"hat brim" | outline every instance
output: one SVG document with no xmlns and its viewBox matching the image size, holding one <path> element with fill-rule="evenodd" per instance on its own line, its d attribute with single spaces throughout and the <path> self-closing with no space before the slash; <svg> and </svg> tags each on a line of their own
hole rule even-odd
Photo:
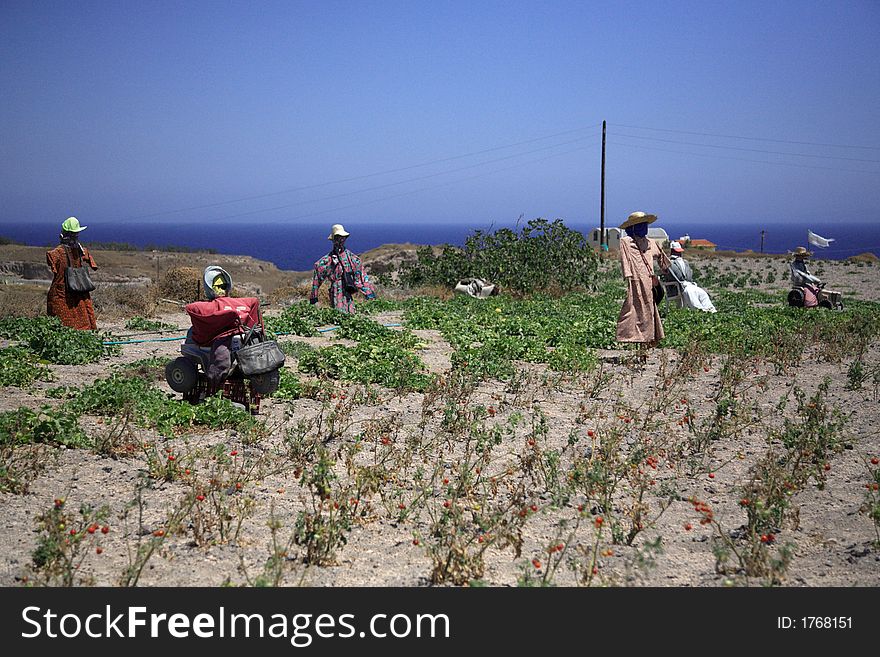
<svg viewBox="0 0 880 657">
<path fill-rule="evenodd" d="M 330 240 L 337 236 L 347 237 L 351 234 L 347 232 L 341 232 L 333 234 L 332 233 L 329 235 L 327 239 Z"/>
<path fill-rule="evenodd" d="M 813 254 L 813 252 L 807 251 L 798 252 L 796 251 L 789 251 L 789 255 L 796 256 L 807 257 L 811 257 Z"/>
<path fill-rule="evenodd" d="M 654 222 L 657 220 L 657 216 L 652 214 L 647 214 L 643 217 L 630 217 L 618 227 L 622 230 L 637 224 L 643 223 L 647 223 L 649 224 Z"/>
<path fill-rule="evenodd" d="M 62 225 L 62 230 L 65 232 L 74 233 L 78 233 L 86 229 L 88 227 L 86 226 L 80 226 L 80 227 L 76 229 L 72 229 L 64 228 Z"/>
</svg>

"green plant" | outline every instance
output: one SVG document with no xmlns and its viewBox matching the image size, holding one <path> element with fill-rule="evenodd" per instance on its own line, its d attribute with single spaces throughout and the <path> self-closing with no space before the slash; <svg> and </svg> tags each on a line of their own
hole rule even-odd
<svg viewBox="0 0 880 657">
<path fill-rule="evenodd" d="M 319 349 L 302 355 L 299 361 L 299 371 L 325 376 L 332 378 L 363 383 L 375 383 L 398 390 L 423 390 L 428 384 L 431 378 L 424 372 L 426 368 L 418 357 L 393 343 L 378 342 L 374 343 L 359 344 L 355 347 L 347 347 L 336 345 Z"/>
<path fill-rule="evenodd" d="M 206 399 L 198 405 L 172 399 L 143 379 L 119 374 L 114 374 L 76 391 L 65 407 L 78 414 L 86 413 L 113 416 L 128 408 L 141 426 L 154 426 L 163 435 L 170 435 L 180 430 L 201 426 L 212 428 L 233 428 L 246 431 L 259 429 L 258 424 L 247 412 L 232 405 L 228 400 L 215 396 Z"/>
<path fill-rule="evenodd" d="M 140 316 L 136 316 L 126 321 L 125 328 L 129 330 L 144 331 L 153 331 L 174 330 L 178 328 L 176 326 L 162 321 L 148 319 Z"/>
<path fill-rule="evenodd" d="M 501 285 L 503 289 L 520 293 L 531 293 L 538 290 L 555 289 L 563 291 L 592 287 L 597 269 L 597 257 L 582 234 L 565 226 L 561 219 L 550 222 L 544 219 L 533 219 L 518 231 L 503 228 L 491 233 L 478 230 L 468 237 L 462 250 L 445 244 L 441 255 L 435 256 L 431 247 L 419 248 L 416 263 L 406 263 L 401 267 L 400 278 L 406 285 L 413 286 L 436 284 L 452 286 L 464 277 L 479 277 Z"/>
<path fill-rule="evenodd" d="M 0 413 L 0 445 L 25 445 L 36 443 L 58 444 L 70 447 L 89 447 L 93 444 L 78 424 L 78 414 L 65 409 L 54 409 L 44 404 L 37 411 L 24 407 Z"/>
<path fill-rule="evenodd" d="M 63 326 L 57 317 L 18 318 L 7 317 L 0 320 L 0 336 L 21 341 L 27 344 L 28 348 L 40 358 L 53 363 L 70 365 L 94 362 L 106 354 L 116 354 L 120 352 L 118 346 L 104 346 L 104 336 L 94 331 L 82 331 Z"/>
<path fill-rule="evenodd" d="M 19 346 L 13 346 L 0 349 L 0 387 L 11 386 L 23 388 L 31 385 L 35 380 L 52 381 L 52 373 L 48 368 L 39 363 L 35 355 L 27 349 Z"/>
</svg>

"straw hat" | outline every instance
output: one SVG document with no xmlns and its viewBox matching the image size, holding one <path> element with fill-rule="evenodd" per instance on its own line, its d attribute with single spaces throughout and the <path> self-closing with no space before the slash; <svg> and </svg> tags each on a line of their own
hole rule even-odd
<svg viewBox="0 0 880 657">
<path fill-rule="evenodd" d="M 657 220 L 657 216 L 652 214 L 648 214 L 638 211 L 630 214 L 625 222 L 624 222 L 618 227 L 622 230 L 640 223 L 652 223 Z"/>
<path fill-rule="evenodd" d="M 335 236 L 341 236 L 346 237 L 350 235 L 344 228 L 342 224 L 336 224 L 331 227 L 331 232 L 329 236 L 328 235 L 328 240 L 332 240 Z"/>
<path fill-rule="evenodd" d="M 798 246 L 795 250 L 788 254 L 793 255 L 797 258 L 802 258 L 809 257 L 813 254 L 802 246 Z"/>
</svg>

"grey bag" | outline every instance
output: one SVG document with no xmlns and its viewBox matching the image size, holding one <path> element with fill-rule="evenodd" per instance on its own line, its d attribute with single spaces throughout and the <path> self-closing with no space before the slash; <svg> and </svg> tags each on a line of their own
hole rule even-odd
<svg viewBox="0 0 880 657">
<path fill-rule="evenodd" d="M 68 265 L 64 272 L 65 280 L 65 285 L 67 290 L 78 293 L 87 293 L 97 289 L 92 281 L 89 274 L 89 268 L 81 262 L 80 267 L 73 267 L 69 247 L 65 247 L 68 263 Z"/>
<path fill-rule="evenodd" d="M 275 341 L 263 341 L 241 347 L 234 352 L 242 373 L 246 376 L 252 376 L 266 373 L 277 369 L 283 366 L 285 361 L 285 355 Z"/>
</svg>

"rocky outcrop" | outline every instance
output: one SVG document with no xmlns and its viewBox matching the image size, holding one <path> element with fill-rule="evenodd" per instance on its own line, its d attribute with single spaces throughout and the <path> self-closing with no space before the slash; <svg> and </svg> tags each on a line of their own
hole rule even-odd
<svg viewBox="0 0 880 657">
<path fill-rule="evenodd" d="M 48 280 L 52 278 L 51 272 L 45 262 L 10 261 L 0 263 L 0 275 L 27 280 Z"/>
</svg>

